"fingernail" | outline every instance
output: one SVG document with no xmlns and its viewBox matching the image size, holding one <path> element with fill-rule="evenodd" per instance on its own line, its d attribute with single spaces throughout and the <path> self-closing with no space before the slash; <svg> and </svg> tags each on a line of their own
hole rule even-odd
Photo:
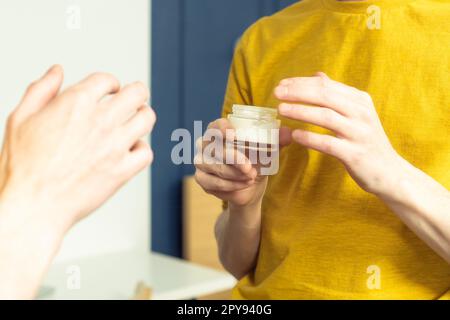
<svg viewBox="0 0 450 320">
<path fill-rule="evenodd" d="M 278 86 L 275 90 L 275 94 L 280 97 L 286 96 L 288 92 L 288 87 L 284 86 Z"/>
<path fill-rule="evenodd" d="M 279 106 L 279 110 L 281 113 L 285 113 L 288 112 L 292 110 L 292 106 L 289 104 L 282 104 Z"/>
<path fill-rule="evenodd" d="M 292 138 L 297 141 L 303 136 L 303 132 L 299 130 L 294 130 L 292 133 Z"/>
</svg>

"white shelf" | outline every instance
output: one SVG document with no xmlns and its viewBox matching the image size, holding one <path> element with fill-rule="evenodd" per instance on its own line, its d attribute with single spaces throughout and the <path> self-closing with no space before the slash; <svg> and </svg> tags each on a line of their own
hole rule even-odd
<svg viewBox="0 0 450 320">
<path fill-rule="evenodd" d="M 142 281 L 153 289 L 153 299 L 160 300 L 170 300 L 193 299 L 200 296 L 224 291 L 232 288 L 236 282 L 232 276 L 226 273 L 200 266 L 178 259 L 154 253 L 121 252 L 77 260 L 70 262 L 60 263 L 53 266 L 47 276 L 44 285 L 52 289 L 52 293 L 47 295 L 42 299 L 85 299 L 89 300 L 96 299 L 130 299 L 133 295 L 137 282 Z M 67 283 L 72 265 L 80 270 L 80 289 L 69 289 Z"/>
</svg>

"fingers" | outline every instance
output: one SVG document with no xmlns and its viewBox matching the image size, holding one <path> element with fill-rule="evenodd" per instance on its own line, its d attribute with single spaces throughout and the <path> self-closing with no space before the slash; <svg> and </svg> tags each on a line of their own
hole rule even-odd
<svg viewBox="0 0 450 320">
<path fill-rule="evenodd" d="M 291 144 L 292 142 L 292 132 L 290 128 L 286 127 L 281 127 L 279 131 L 279 139 L 280 149 L 281 149 Z"/>
<path fill-rule="evenodd" d="M 196 143 L 197 154 L 194 160 L 194 163 L 204 163 L 210 165 L 217 163 L 221 163 L 232 166 L 242 173 L 245 174 L 249 174 L 253 167 L 251 161 L 246 157 L 244 153 L 239 150 L 232 145 L 228 147 L 228 143 L 223 141 L 221 130 L 214 133 L 210 130 L 219 130 L 217 129 L 208 129 L 203 137 L 198 139 Z"/>
<path fill-rule="evenodd" d="M 254 184 L 253 179 L 247 182 L 239 181 L 234 181 L 223 179 L 212 174 L 199 170 L 197 170 L 195 176 L 196 181 L 202 186 L 205 191 L 210 192 L 231 192 L 245 189 Z"/>
<path fill-rule="evenodd" d="M 222 118 L 221 118 L 212 122 L 208 125 L 208 129 L 218 129 L 225 133 L 226 129 L 234 129 L 231 123 L 228 119 Z"/>
<path fill-rule="evenodd" d="M 279 107 L 279 111 L 282 116 L 293 119 L 298 120 L 318 126 L 328 129 L 335 132 L 340 135 L 345 136 L 349 134 L 349 128 L 351 127 L 348 119 L 333 110 L 326 108 L 320 107 L 308 106 L 297 104 L 292 104 L 282 103 Z"/>
<path fill-rule="evenodd" d="M 124 179 L 127 180 L 129 179 L 151 164 L 153 160 L 153 153 L 148 143 L 139 139 L 149 134 L 152 130 L 156 121 L 156 115 L 151 107 L 145 105 L 140 107 L 135 115 L 119 128 L 118 134 L 120 141 L 118 142 L 121 148 L 123 147 L 127 150 L 127 154 L 124 159 L 121 170 L 124 174 Z"/>
<path fill-rule="evenodd" d="M 134 82 L 136 83 L 129 84 L 125 86 L 115 95 L 107 102 L 107 107 L 110 111 L 114 113 L 114 117 L 120 121 L 126 121 L 131 116 L 144 104 L 146 104 L 150 96 L 149 89 L 141 82 Z"/>
<path fill-rule="evenodd" d="M 368 103 L 367 98 L 361 91 L 330 79 L 322 73 L 314 77 L 292 78 L 281 81 L 279 86 L 275 90 L 275 95 L 279 100 L 291 102 L 297 102 L 316 105 L 331 109 L 345 116 L 353 116 L 359 113 L 359 109 L 363 108 Z"/>
<path fill-rule="evenodd" d="M 231 192 L 248 188 L 254 181 L 257 176 L 257 171 L 252 165 L 249 159 L 241 152 L 232 146 L 228 147 L 227 141 L 233 141 L 233 136 L 234 130 L 230 122 L 226 119 L 219 119 L 209 124 L 204 136 L 196 141 L 197 154 L 194 160 L 196 168 L 196 178 L 198 183 L 209 193 L 220 192 Z"/>
<path fill-rule="evenodd" d="M 150 165 L 153 160 L 153 153 L 148 143 L 139 139 L 149 134 L 152 130 L 156 121 L 156 115 L 151 107 L 144 105 L 139 108 L 136 114 L 121 127 L 120 127 L 118 136 L 123 140 L 124 145 L 119 141 L 120 148 L 124 147 L 127 153 L 122 163 L 120 171 L 126 181 Z"/>
<path fill-rule="evenodd" d="M 41 78 L 33 83 L 29 86 L 16 111 L 17 120 L 22 121 L 38 111 L 47 105 L 58 93 L 61 87 L 63 80 L 63 70 L 61 66 L 55 65 L 50 68 Z"/>
<path fill-rule="evenodd" d="M 359 90 L 356 88 L 337 81 L 334 81 L 327 76 L 324 72 L 317 72 L 314 76 L 320 77 L 326 80 L 326 81 L 330 81 L 337 86 L 335 88 L 345 94 L 346 93 L 351 95 L 355 99 L 363 105 L 367 103 L 368 101 L 372 101 L 370 97 L 366 92 Z"/>
<path fill-rule="evenodd" d="M 234 140 L 234 128 L 229 120 L 224 118 L 223 118 L 216 120 L 209 124 L 208 129 L 209 130 L 218 130 L 222 133 L 223 141 L 227 140 L 231 141 Z"/>
<path fill-rule="evenodd" d="M 241 168 L 231 165 L 226 164 L 223 160 L 218 160 L 214 158 L 208 158 L 202 157 L 199 154 L 194 161 L 195 165 L 197 169 L 224 179 L 230 180 L 245 181 L 252 180 L 257 177 L 257 170 L 250 165 L 247 170 L 241 170 Z"/>
<path fill-rule="evenodd" d="M 330 155 L 339 159 L 345 161 L 346 157 L 349 153 L 350 147 L 346 141 L 332 136 L 319 134 L 299 129 L 298 129 L 293 132 L 293 140 L 301 145 L 314 150 Z"/>
<path fill-rule="evenodd" d="M 228 148 L 227 143 L 234 141 L 235 130 L 229 120 L 222 118 L 209 124 L 208 128 L 202 138 L 196 142 L 197 150 L 202 157 L 205 155 L 227 164 L 233 166 L 242 172 L 246 174 L 250 172 L 252 168 L 252 163 L 244 154 L 235 148 Z"/>
<path fill-rule="evenodd" d="M 127 156 L 124 159 L 122 166 L 122 172 L 124 172 L 124 179 L 127 180 L 134 176 L 147 167 L 152 163 L 153 159 L 153 153 L 148 143 L 140 140 L 135 143 L 135 144 L 131 149 Z"/>
<path fill-rule="evenodd" d="M 124 124 L 121 129 L 122 133 L 121 136 L 123 136 L 128 147 L 133 146 L 137 140 L 150 133 L 153 128 L 156 121 L 156 115 L 152 108 L 145 105 L 140 107 L 135 115 Z"/>
<path fill-rule="evenodd" d="M 239 149 L 239 147 L 227 147 L 227 142 L 233 142 L 235 130 L 227 119 L 218 119 L 210 124 L 207 131 L 204 136 L 196 141 L 197 151 L 201 154 L 196 157 L 197 162 L 202 160 L 202 158 L 205 154 L 210 156 L 210 158 L 214 158 L 220 162 L 235 166 L 241 173 L 248 174 L 253 167 L 251 161 Z M 279 143 L 281 149 L 291 144 L 292 140 L 292 131 L 287 127 L 283 127 L 279 129 Z M 212 144 L 214 144 L 214 150 L 208 149 Z M 204 152 L 205 150 L 210 152 Z"/>
<path fill-rule="evenodd" d="M 77 91 L 84 92 L 95 101 L 99 101 L 104 97 L 110 94 L 114 94 L 120 90 L 120 84 L 118 80 L 112 75 L 107 73 L 98 72 L 90 75 L 70 89 Z"/>
</svg>

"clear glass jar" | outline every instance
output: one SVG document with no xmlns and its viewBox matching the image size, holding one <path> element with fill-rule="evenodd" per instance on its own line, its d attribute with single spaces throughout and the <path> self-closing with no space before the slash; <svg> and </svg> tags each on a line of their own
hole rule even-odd
<svg viewBox="0 0 450 320">
<path fill-rule="evenodd" d="M 276 109 L 253 106 L 239 105 L 233 105 L 233 113 L 228 116 L 228 118 L 235 130 L 235 134 L 233 144 L 235 148 L 246 156 L 257 169 L 259 174 L 263 176 L 275 175 L 278 171 L 279 167 L 279 135 L 280 121 L 277 119 L 278 113 Z"/>
</svg>

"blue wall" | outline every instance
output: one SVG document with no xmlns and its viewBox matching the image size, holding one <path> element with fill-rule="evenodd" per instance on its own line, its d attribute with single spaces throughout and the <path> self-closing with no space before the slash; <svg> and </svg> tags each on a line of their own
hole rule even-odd
<svg viewBox="0 0 450 320">
<path fill-rule="evenodd" d="M 175 144 L 170 140 L 173 129 L 186 128 L 192 131 L 194 120 L 202 120 L 205 125 L 220 116 L 229 68 L 232 58 L 234 44 L 247 27 L 264 15 L 268 15 L 296 1 L 290 0 L 152 0 L 152 103 L 158 115 L 158 121 L 152 136 L 152 145 L 155 152 L 155 159 L 152 169 L 152 250 L 159 252 L 180 257 L 182 252 L 181 246 L 182 230 L 182 199 L 181 190 L 183 177 L 194 173 L 194 166 L 175 166 L 171 160 L 171 150 Z"/>
</svg>

